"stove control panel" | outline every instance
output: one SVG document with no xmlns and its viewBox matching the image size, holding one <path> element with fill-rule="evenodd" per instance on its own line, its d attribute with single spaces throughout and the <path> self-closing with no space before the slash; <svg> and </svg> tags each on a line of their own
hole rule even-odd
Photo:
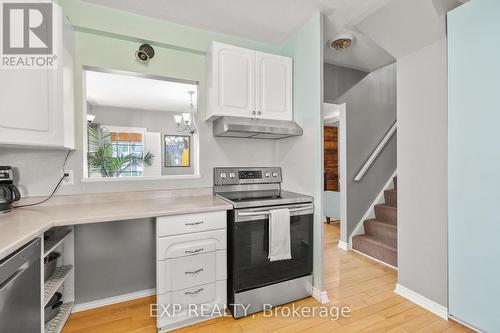
<svg viewBox="0 0 500 333">
<path fill-rule="evenodd" d="M 273 183 L 281 183 L 282 177 L 281 168 L 277 167 L 258 168 L 252 167 L 250 168 L 214 168 L 214 185 L 231 185 L 250 184 Z"/>
<path fill-rule="evenodd" d="M 239 171 L 238 174 L 238 178 L 241 179 L 262 179 L 262 172 L 261 170 L 255 171 L 243 170 L 245 171 Z"/>
</svg>

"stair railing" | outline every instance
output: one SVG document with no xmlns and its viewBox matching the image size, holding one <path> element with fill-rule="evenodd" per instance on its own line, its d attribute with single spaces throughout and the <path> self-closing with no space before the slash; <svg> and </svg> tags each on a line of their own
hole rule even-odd
<svg viewBox="0 0 500 333">
<path fill-rule="evenodd" d="M 356 176 L 355 175 L 354 181 L 357 182 L 361 181 L 367 171 L 369 170 L 373 163 L 380 154 L 389 141 L 396 131 L 397 129 L 397 121 L 395 121 L 391 128 L 389 130 L 377 146 L 363 166 Z"/>
</svg>

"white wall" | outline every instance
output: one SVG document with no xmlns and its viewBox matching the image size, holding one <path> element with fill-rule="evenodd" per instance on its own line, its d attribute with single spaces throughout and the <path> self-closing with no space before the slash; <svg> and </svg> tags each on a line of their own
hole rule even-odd
<svg viewBox="0 0 500 333">
<path fill-rule="evenodd" d="M 398 176 L 398 283 L 403 286 L 443 306 L 447 307 L 447 127 L 447 78 L 446 39 L 441 39 L 435 43 L 399 59 L 397 63 L 397 110 L 398 128 L 397 137 L 398 141 L 397 154 Z"/>
</svg>

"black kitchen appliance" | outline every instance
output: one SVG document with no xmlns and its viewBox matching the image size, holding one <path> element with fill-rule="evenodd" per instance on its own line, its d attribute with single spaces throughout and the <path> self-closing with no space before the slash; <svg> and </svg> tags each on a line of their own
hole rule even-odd
<svg viewBox="0 0 500 333">
<path fill-rule="evenodd" d="M 10 211 L 12 208 L 12 203 L 16 201 L 20 200 L 21 196 L 19 191 L 13 183 L 13 172 L 11 166 L 0 166 L 0 213 Z"/>
<path fill-rule="evenodd" d="M 263 310 L 265 304 L 276 306 L 310 296 L 312 291 L 313 247 L 313 198 L 309 196 L 282 190 L 281 186 L 282 178 L 281 168 L 214 168 L 214 192 L 221 198 L 232 204 L 234 209 L 228 212 L 228 307 L 235 319 Z M 289 208 L 290 215 L 291 259 L 271 262 L 268 258 L 269 238 L 269 221 L 270 209 Z"/>
</svg>

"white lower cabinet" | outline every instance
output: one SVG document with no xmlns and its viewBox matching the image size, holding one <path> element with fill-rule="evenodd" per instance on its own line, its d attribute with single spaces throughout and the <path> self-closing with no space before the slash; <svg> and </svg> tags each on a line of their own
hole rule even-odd
<svg viewBox="0 0 500 333">
<path fill-rule="evenodd" d="M 226 304 L 227 257 L 226 232 L 226 211 L 212 213 L 157 217 L 157 294 L 158 312 L 157 325 L 160 331 L 166 331 L 218 316 L 223 315 Z M 194 231 L 189 223 L 204 221 L 201 231 Z"/>
</svg>

